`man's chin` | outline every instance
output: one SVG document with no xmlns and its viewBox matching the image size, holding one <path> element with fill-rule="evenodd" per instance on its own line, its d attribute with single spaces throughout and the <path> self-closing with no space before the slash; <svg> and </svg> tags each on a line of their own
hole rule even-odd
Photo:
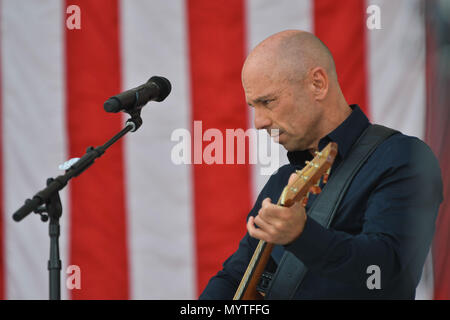
<svg viewBox="0 0 450 320">
<path fill-rule="evenodd" d="M 280 141 L 276 142 L 278 143 L 284 147 L 287 151 L 294 151 L 296 150 L 295 146 L 294 146 L 288 142 L 284 141 Z"/>
<path fill-rule="evenodd" d="M 304 150 L 305 148 L 303 149 L 302 150 L 298 143 L 294 143 L 296 142 L 291 140 L 283 133 L 280 134 L 280 135 L 273 138 L 273 141 L 281 145 L 288 151 L 293 151 Z"/>
<path fill-rule="evenodd" d="M 306 150 L 307 148 L 302 146 L 297 143 L 295 143 L 292 141 L 282 141 L 278 143 L 281 144 L 286 150 L 290 152 Z"/>
<path fill-rule="evenodd" d="M 283 146 L 285 149 L 289 151 L 289 141 L 286 141 L 286 137 L 283 136 L 283 134 L 280 134 L 280 135 L 273 138 L 273 140 L 274 142 L 279 144 Z"/>
<path fill-rule="evenodd" d="M 298 150 L 294 147 L 288 145 L 282 144 L 281 145 L 289 152 L 295 151 Z"/>
</svg>

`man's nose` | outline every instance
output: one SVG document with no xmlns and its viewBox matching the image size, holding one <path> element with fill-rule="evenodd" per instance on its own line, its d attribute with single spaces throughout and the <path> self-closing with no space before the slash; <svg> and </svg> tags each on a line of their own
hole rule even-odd
<svg viewBox="0 0 450 320">
<path fill-rule="evenodd" d="M 264 109 L 256 107 L 254 109 L 254 124 L 256 129 L 264 129 L 270 127 L 271 123 L 271 120 L 266 113 Z"/>
</svg>

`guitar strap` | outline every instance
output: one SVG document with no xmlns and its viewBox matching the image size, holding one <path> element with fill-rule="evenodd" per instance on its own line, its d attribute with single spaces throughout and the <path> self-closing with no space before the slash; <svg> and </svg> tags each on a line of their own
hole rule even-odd
<svg viewBox="0 0 450 320">
<path fill-rule="evenodd" d="M 351 182 L 359 170 L 379 144 L 398 131 L 379 125 L 369 125 L 361 135 L 353 146 L 346 159 L 343 160 L 335 171 L 330 177 L 322 192 L 317 197 L 308 211 L 308 217 L 312 218 L 324 227 L 329 228 L 333 218 Z M 275 273 L 266 292 L 265 299 L 293 299 L 294 295 L 301 284 L 307 272 L 305 265 L 289 251 L 285 250 Z"/>
</svg>

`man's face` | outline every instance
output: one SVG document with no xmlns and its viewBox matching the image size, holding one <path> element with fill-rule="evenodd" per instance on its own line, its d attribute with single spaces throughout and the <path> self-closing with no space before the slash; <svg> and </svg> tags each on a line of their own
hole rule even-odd
<svg viewBox="0 0 450 320">
<path fill-rule="evenodd" d="M 256 129 L 265 129 L 273 137 L 275 141 L 281 144 L 289 151 L 310 149 L 314 146 L 319 120 L 321 116 L 319 108 L 315 107 L 312 94 L 308 90 L 307 81 L 301 80 L 295 82 L 287 80 L 278 80 L 282 77 L 276 75 L 262 76 L 257 72 L 253 72 L 249 70 L 244 70 L 243 77 L 243 84 L 247 103 L 254 108 L 254 124 Z M 276 134 L 274 129 L 279 129 L 279 135 Z"/>
</svg>

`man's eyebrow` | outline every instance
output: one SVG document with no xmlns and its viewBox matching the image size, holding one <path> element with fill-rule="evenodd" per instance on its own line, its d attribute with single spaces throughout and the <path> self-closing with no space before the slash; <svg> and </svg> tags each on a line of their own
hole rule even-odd
<svg viewBox="0 0 450 320">
<path fill-rule="evenodd" d="M 251 101 L 246 104 L 250 105 L 259 103 L 263 101 L 272 99 L 274 96 L 274 94 L 268 94 L 257 98 L 251 102 Z"/>
</svg>

